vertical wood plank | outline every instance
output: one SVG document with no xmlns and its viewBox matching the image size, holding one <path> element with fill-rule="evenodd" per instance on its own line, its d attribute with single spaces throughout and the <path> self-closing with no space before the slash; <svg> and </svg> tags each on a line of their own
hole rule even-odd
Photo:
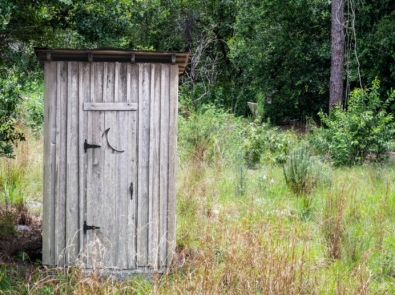
<svg viewBox="0 0 395 295">
<path fill-rule="evenodd" d="M 107 148 L 101 148 L 101 154 L 104 161 L 102 166 L 103 170 L 102 171 L 104 178 L 102 183 L 104 192 L 104 198 L 101 222 L 102 224 L 103 242 L 105 254 L 105 266 L 110 268 L 114 267 L 117 258 L 118 227 L 116 213 L 117 215 L 118 207 L 116 196 L 117 192 L 117 181 L 117 157 L 105 151 Z M 103 97 L 103 102 L 107 103 L 114 102 L 115 96 L 115 63 L 104 63 Z M 109 138 L 109 142 L 115 142 L 117 129 L 115 131 L 116 117 L 116 112 L 110 111 L 104 111 L 104 130 L 110 129 L 107 135 L 103 132 L 101 141 L 103 147 L 107 146 L 107 141 L 106 136 Z"/>
<path fill-rule="evenodd" d="M 168 203 L 168 252 L 167 263 L 169 267 L 173 258 L 173 254 L 175 250 L 176 242 L 176 178 L 177 156 L 177 133 L 178 111 L 178 68 L 176 65 L 172 65 L 170 71 L 170 113 L 169 136 L 169 180 Z"/>
<path fill-rule="evenodd" d="M 43 263 L 49 265 L 55 265 L 55 233 L 54 229 L 55 223 L 55 186 L 56 152 L 56 88 L 57 90 L 56 81 L 57 83 L 56 74 L 57 74 L 55 62 L 45 62 L 44 67 L 45 74 L 44 79 L 45 90 L 44 97 L 44 160 L 43 183 L 43 248 L 42 252 L 43 258 Z"/>
<path fill-rule="evenodd" d="M 103 222 L 103 217 L 102 213 L 106 208 L 104 193 L 102 185 L 103 181 L 103 176 L 102 172 L 103 168 L 102 153 L 102 148 L 97 149 L 91 149 L 87 151 L 88 162 L 87 185 L 87 208 L 86 206 L 87 217 L 86 221 L 88 225 L 93 225 L 101 227 Z M 101 230 L 89 230 L 86 234 L 86 238 L 88 243 L 87 250 L 88 267 L 95 269 L 102 266 L 103 258 L 103 246 Z M 104 131 L 104 114 L 99 110 L 98 112 L 88 112 L 88 130 L 87 139 L 89 143 L 101 145 L 101 135 Z M 103 102 L 104 63 L 92 63 L 91 78 L 91 102 Z"/>
<path fill-rule="evenodd" d="M 127 178 L 128 163 L 131 153 L 130 148 L 127 144 L 128 140 L 129 123 L 128 122 L 128 111 L 116 111 L 116 138 L 115 145 L 125 152 L 114 155 L 117 161 L 116 163 L 117 175 L 117 193 L 115 196 L 117 204 L 117 212 L 116 214 L 118 231 L 117 240 L 117 255 L 116 266 L 121 269 L 127 269 L 127 231 L 128 219 L 127 212 L 129 201 L 129 195 L 128 191 L 129 185 L 129 181 Z M 126 102 L 126 64 L 122 63 L 115 63 L 115 102 Z"/>
<path fill-rule="evenodd" d="M 139 101 L 138 116 L 139 120 L 138 135 L 138 176 L 137 225 L 137 265 L 143 267 L 148 266 L 148 228 L 149 192 L 149 187 L 148 183 L 149 177 L 149 161 L 150 135 L 149 131 L 150 127 L 150 75 L 151 69 L 150 64 L 139 64 Z"/>
<path fill-rule="evenodd" d="M 67 79 L 68 75 L 67 62 L 57 62 L 57 96 L 56 109 L 57 107 L 56 124 L 57 128 L 56 135 L 56 172 L 55 193 L 56 197 L 55 206 L 55 225 L 56 247 L 55 252 L 57 265 L 62 268 L 66 263 L 64 255 L 64 252 L 66 248 L 66 155 L 66 147 L 67 115 L 67 104 L 68 100 L 67 93 L 68 82 Z"/>
<path fill-rule="evenodd" d="M 80 198 L 79 202 L 80 206 L 79 234 L 80 240 L 79 251 L 81 255 L 80 260 L 86 265 L 86 253 L 84 247 L 87 241 L 83 229 L 83 224 L 84 220 L 87 220 L 86 209 L 87 201 L 86 190 L 88 169 L 87 160 L 87 154 L 83 151 L 84 140 L 87 133 L 87 121 L 89 112 L 83 112 L 83 102 L 90 102 L 91 96 L 91 64 L 87 63 L 81 63 L 79 70 L 79 101 L 78 105 L 79 117 L 79 140 L 78 144 L 79 160 L 79 194 Z"/>
<path fill-rule="evenodd" d="M 150 112 L 150 139 L 149 172 L 149 219 L 149 246 L 148 250 L 149 258 L 149 265 L 157 271 L 158 265 L 159 237 L 159 185 L 160 147 L 159 143 L 160 133 L 160 120 L 161 116 L 160 107 L 160 102 L 161 84 L 160 78 L 161 64 L 153 64 L 151 67 L 151 82 L 150 105 L 151 105 Z"/>
<path fill-rule="evenodd" d="M 78 234 L 79 226 L 79 194 L 78 181 L 79 177 L 78 160 L 78 111 L 78 62 L 68 62 L 68 83 L 67 87 L 68 91 L 67 112 L 67 169 L 66 200 L 66 242 L 67 246 L 66 257 L 66 261 L 67 265 L 73 265 L 78 255 L 79 238 Z"/>
<path fill-rule="evenodd" d="M 92 153 L 84 153 L 84 165 L 86 165 L 86 178 L 85 197 L 85 201 L 84 219 L 80 222 L 91 222 L 93 217 L 91 212 L 92 200 L 92 189 L 91 185 L 93 176 L 93 158 Z M 85 233 L 84 237 L 83 260 L 87 268 L 93 268 L 92 259 L 91 261 L 90 257 L 93 251 L 92 242 L 92 238 L 90 233 Z M 92 139 L 91 128 L 92 117 L 94 112 L 84 112 L 87 120 L 84 124 L 84 129 L 86 129 L 86 134 L 85 132 L 82 139 L 84 142 L 86 138 L 90 143 Z M 90 97 L 88 102 L 93 102 L 93 98 L 95 94 L 95 77 L 96 63 L 90 63 Z"/>
<path fill-rule="evenodd" d="M 131 157 L 129 166 L 132 167 L 127 170 L 128 179 L 133 185 L 133 198 L 130 199 L 128 209 L 128 249 L 127 247 L 128 255 L 128 268 L 132 269 L 136 267 L 137 239 L 136 208 L 136 201 L 138 198 L 137 167 L 137 131 L 136 129 L 138 117 L 138 111 L 136 112 L 129 112 L 131 126 L 130 127 L 127 146 L 131 148 Z M 127 63 L 127 102 L 137 103 L 139 100 L 139 68 L 137 64 L 132 64 Z"/>
<path fill-rule="evenodd" d="M 161 78 L 161 105 L 160 112 L 161 110 L 160 131 L 160 187 L 159 191 L 160 207 L 160 214 L 159 251 L 159 261 L 160 267 L 166 266 L 167 262 L 167 216 L 168 212 L 167 209 L 169 166 L 169 131 L 170 97 L 170 65 L 162 65 Z"/>
</svg>

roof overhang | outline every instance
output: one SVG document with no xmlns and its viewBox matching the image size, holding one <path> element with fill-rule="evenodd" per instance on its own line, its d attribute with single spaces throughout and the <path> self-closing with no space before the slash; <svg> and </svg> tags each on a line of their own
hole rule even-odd
<svg viewBox="0 0 395 295">
<path fill-rule="evenodd" d="M 36 55 L 41 63 L 48 61 L 67 61 L 90 62 L 120 62 L 143 63 L 154 63 L 173 64 L 177 64 L 179 69 L 179 75 L 183 75 L 188 63 L 190 53 L 149 51 L 132 51 L 116 49 L 59 49 L 35 48 Z"/>
</svg>

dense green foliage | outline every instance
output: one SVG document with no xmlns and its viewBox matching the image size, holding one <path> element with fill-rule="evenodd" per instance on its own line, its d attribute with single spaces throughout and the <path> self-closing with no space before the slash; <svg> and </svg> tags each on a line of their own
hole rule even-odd
<svg viewBox="0 0 395 295">
<path fill-rule="evenodd" d="M 386 101 L 382 103 L 380 95 L 380 84 L 378 80 L 374 80 L 371 88 L 366 90 L 356 89 L 352 92 L 348 104 L 348 109 L 345 110 L 339 106 L 333 110 L 329 116 L 321 112 L 320 116 L 323 123 L 328 128 L 315 128 L 312 138 L 313 143 L 321 153 L 327 153 L 335 165 L 344 165 L 359 164 L 368 159 L 378 161 L 387 156 L 387 153 L 394 149 L 395 129 L 395 125 L 392 114 L 387 112 L 388 106 L 395 98 L 395 91 L 392 91 Z"/>
<path fill-rule="evenodd" d="M 16 124 L 16 109 L 21 98 L 20 95 L 20 86 L 18 82 L 18 76 L 14 67 L 10 69 L 4 69 L 4 72 L 0 73 L 0 156 L 12 157 L 13 153 L 13 144 L 20 140 L 24 140 L 23 134 L 19 130 Z"/>
<path fill-rule="evenodd" d="M 262 161 L 280 164 L 284 163 L 289 152 L 295 145 L 297 141 L 296 133 L 291 131 L 281 132 L 279 128 L 271 126 L 269 122 L 261 125 L 255 123 L 251 123 L 247 125 L 242 134 L 243 138 L 243 145 L 244 155 L 247 166 L 253 167 Z"/>
</svg>

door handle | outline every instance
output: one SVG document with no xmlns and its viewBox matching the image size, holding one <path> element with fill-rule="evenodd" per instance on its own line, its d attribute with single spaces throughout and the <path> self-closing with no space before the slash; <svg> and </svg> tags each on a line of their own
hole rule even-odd
<svg viewBox="0 0 395 295">
<path fill-rule="evenodd" d="M 129 188 L 131 196 L 131 200 L 133 200 L 133 182 L 131 182 Z"/>
</svg>

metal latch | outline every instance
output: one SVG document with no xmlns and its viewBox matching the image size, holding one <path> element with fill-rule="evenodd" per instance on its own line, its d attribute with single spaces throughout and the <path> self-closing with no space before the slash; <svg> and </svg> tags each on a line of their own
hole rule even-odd
<svg viewBox="0 0 395 295">
<path fill-rule="evenodd" d="M 85 235 L 87 231 L 88 230 L 93 230 L 100 229 L 100 227 L 95 226 L 91 226 L 87 225 L 87 223 L 85 220 L 84 222 L 83 229 Z"/>
<path fill-rule="evenodd" d="M 131 196 L 131 200 L 133 200 L 133 182 L 131 182 L 129 188 L 129 189 Z"/>
<path fill-rule="evenodd" d="M 85 139 L 84 144 L 84 151 L 86 154 L 87 150 L 87 149 L 92 148 L 98 148 L 102 147 L 99 145 L 91 144 L 87 143 L 87 139 Z"/>
</svg>

